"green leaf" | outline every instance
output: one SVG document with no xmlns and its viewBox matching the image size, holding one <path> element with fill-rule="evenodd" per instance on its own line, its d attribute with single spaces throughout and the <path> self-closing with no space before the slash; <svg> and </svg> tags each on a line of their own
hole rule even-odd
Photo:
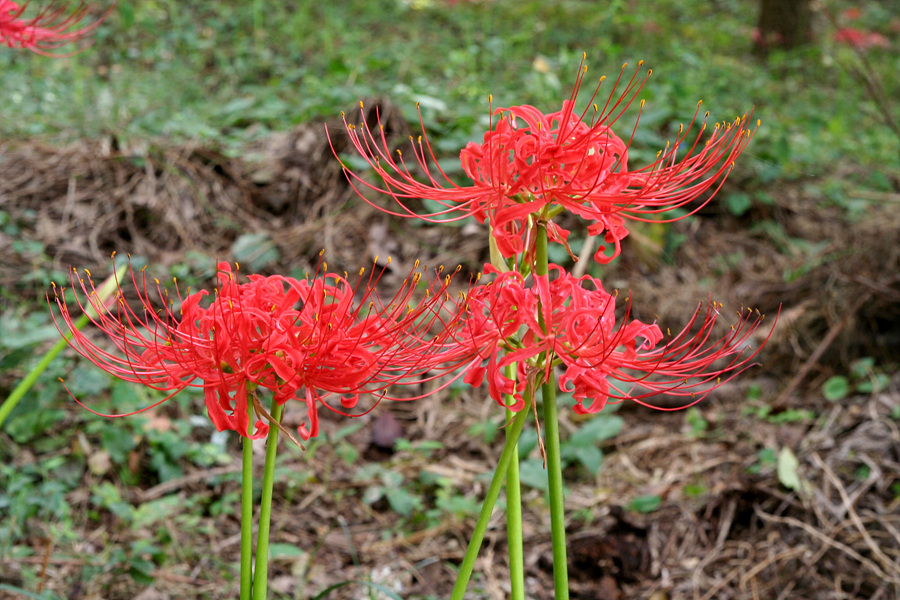
<svg viewBox="0 0 900 600">
<path fill-rule="evenodd" d="M 625 507 L 633 511 L 644 514 L 650 513 L 655 511 L 662 505 L 662 498 L 658 495 L 643 495 L 635 498 Z"/>
<path fill-rule="evenodd" d="M 594 476 L 598 474 L 603 462 L 603 453 L 597 446 L 581 446 L 575 448 L 574 455 L 577 460 Z"/>
<path fill-rule="evenodd" d="M 274 559 L 278 558 L 283 559 L 301 558 L 307 555 L 308 553 L 300 548 L 292 544 L 282 543 L 271 543 L 269 546 L 269 556 Z"/>
<path fill-rule="evenodd" d="M 103 448 L 109 455 L 115 463 L 120 464 L 125 462 L 130 451 L 134 449 L 135 445 L 134 436 L 124 427 L 105 427 L 101 434 L 101 443 Z"/>
<path fill-rule="evenodd" d="M 621 417 L 614 415 L 605 415 L 601 414 L 596 416 L 587 422 L 569 437 L 569 443 L 579 446 L 593 445 L 616 436 L 621 432 L 624 426 L 624 421 Z"/>
<path fill-rule="evenodd" d="M 327 588 L 314 597 L 313 600 L 323 600 L 333 591 L 349 585 L 359 585 L 371 588 L 386 595 L 392 600 L 403 600 L 402 598 L 392 591 L 382 585 L 367 581 L 359 580 L 350 580 L 335 584 Z"/>
<path fill-rule="evenodd" d="M 520 482 L 530 487 L 541 490 L 546 492 L 549 488 L 546 470 L 543 467 L 543 462 L 539 459 L 528 459 L 520 462 L 519 468 L 520 472 Z"/>
<path fill-rule="evenodd" d="M 385 492 L 388 502 L 393 510 L 403 516 L 408 516 L 412 514 L 414 510 L 420 509 L 423 504 L 421 498 L 412 494 L 404 488 L 400 487 L 387 487 Z"/>
<path fill-rule="evenodd" d="M 830 401 L 837 401 L 846 397 L 850 392 L 850 385 L 847 378 L 843 376 L 834 376 L 825 381 L 822 387 L 823 394 L 826 399 Z"/>
<path fill-rule="evenodd" d="M 739 217 L 746 213 L 752 206 L 752 200 L 749 194 L 742 192 L 732 192 L 726 196 L 724 201 L 726 206 L 734 216 Z"/>
<path fill-rule="evenodd" d="M 280 261 L 280 252 L 267 233 L 262 232 L 241 235 L 234 243 L 231 249 L 235 259 L 239 263 L 243 263 L 252 273 Z"/>
<path fill-rule="evenodd" d="M 887 388 L 890 382 L 890 378 L 884 373 L 873 374 L 868 380 L 859 382 L 856 387 L 857 391 L 864 394 L 873 394 L 878 393 Z"/>
<path fill-rule="evenodd" d="M 52 600 L 57 597 L 52 596 L 50 591 L 40 594 L 36 594 L 18 587 L 0 583 L 0 591 L 12 592 L 15 596 L 19 596 L 36 600 Z"/>
<path fill-rule="evenodd" d="M 777 471 L 779 482 L 787 488 L 797 491 L 801 491 L 802 483 L 798 473 L 799 461 L 789 447 L 783 447 L 778 456 Z"/>
<path fill-rule="evenodd" d="M 371 505 L 378 501 L 383 497 L 385 492 L 385 488 L 381 486 L 369 486 L 364 492 L 362 497 L 362 501 L 366 504 Z"/>
</svg>

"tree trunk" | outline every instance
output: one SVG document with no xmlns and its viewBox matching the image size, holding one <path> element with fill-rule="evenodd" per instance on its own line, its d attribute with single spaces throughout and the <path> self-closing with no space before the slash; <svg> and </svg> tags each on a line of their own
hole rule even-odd
<svg viewBox="0 0 900 600">
<path fill-rule="evenodd" d="M 756 53 L 765 56 L 772 48 L 789 49 L 811 42 L 813 37 L 811 23 L 812 19 L 811 0 L 760 0 L 760 12 L 757 29 L 754 33 L 754 40 Z"/>
</svg>

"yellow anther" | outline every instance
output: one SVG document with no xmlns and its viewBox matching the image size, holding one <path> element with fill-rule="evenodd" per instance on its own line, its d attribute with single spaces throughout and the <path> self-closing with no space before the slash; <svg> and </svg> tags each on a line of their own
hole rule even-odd
<svg viewBox="0 0 900 600">
<path fill-rule="evenodd" d="M 111 254 L 111 258 L 114 258 L 116 255 L 116 251 L 113 251 Z"/>
<path fill-rule="evenodd" d="M 623 63 L 622 68 L 623 71 L 627 66 L 629 64 L 626 62 L 627 63 Z"/>
<path fill-rule="evenodd" d="M 489 94 L 488 101 L 489 99 L 489 103 L 492 103 L 493 99 L 493 98 L 492 94 Z"/>
<path fill-rule="evenodd" d="M 359 105 L 362 110 L 364 108 L 364 104 L 363 101 L 359 101 Z"/>
<path fill-rule="evenodd" d="M 365 271 L 365 268 L 364 267 L 359 270 L 359 274 L 360 278 L 364 273 Z"/>
<path fill-rule="evenodd" d="M 85 268 L 84 270 L 86 274 L 90 277 L 92 276 L 89 270 L 90 269 Z"/>
<path fill-rule="evenodd" d="M 390 265 L 392 261 L 392 257 L 389 256 L 387 260 L 387 261 L 386 265 Z"/>
<path fill-rule="evenodd" d="M 761 120 L 759 119 L 757 119 L 757 127 L 761 126 Z"/>
<path fill-rule="evenodd" d="M 605 74 L 604 76 L 601 76 L 598 83 L 602 83 L 606 78 Z"/>
<path fill-rule="evenodd" d="M 642 99 L 639 104 L 640 108 L 643 108 L 645 104 L 646 100 L 644 99 Z"/>
<path fill-rule="evenodd" d="M 319 256 L 320 256 L 324 255 L 325 251 L 325 249 L 323 249 L 319 252 Z"/>
<path fill-rule="evenodd" d="M 416 269 L 418 268 L 420 264 L 420 260 L 418 259 L 416 259 L 414 263 L 414 269 Z"/>
<path fill-rule="evenodd" d="M 235 263 L 236 270 L 240 270 L 240 266 L 238 262 L 236 260 Z"/>
<path fill-rule="evenodd" d="M 420 108 L 420 102 L 416 102 L 416 106 L 417 110 Z"/>
<path fill-rule="evenodd" d="M 154 278 L 154 282 L 158 285 L 160 284 L 159 280 L 156 278 Z"/>
<path fill-rule="evenodd" d="M 699 100 L 697 104 L 697 107 L 699 108 L 701 104 L 702 106 L 703 101 L 701 100 Z"/>
<path fill-rule="evenodd" d="M 344 111 L 340 111 L 340 114 L 344 119 L 345 115 Z"/>
<path fill-rule="evenodd" d="M 647 77 L 648 75 L 648 77 L 652 75 L 653 70 L 652 69 L 648 69 Z"/>
<path fill-rule="evenodd" d="M 644 64 L 644 60 L 641 60 L 639 61 L 637 66 L 640 67 Z"/>
<path fill-rule="evenodd" d="M 397 149 L 396 151 L 397 155 L 402 157 L 402 153 L 401 149 Z"/>
</svg>

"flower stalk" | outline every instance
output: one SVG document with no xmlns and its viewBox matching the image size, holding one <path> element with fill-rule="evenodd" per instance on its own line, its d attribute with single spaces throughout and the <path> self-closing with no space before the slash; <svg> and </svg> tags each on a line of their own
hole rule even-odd
<svg viewBox="0 0 900 600">
<path fill-rule="evenodd" d="M 567 568 L 567 556 L 561 450 L 555 378 L 552 367 L 548 366 L 545 371 L 545 380 L 541 387 L 548 484 L 548 491 L 551 520 L 551 530 L 555 600 L 568 600 L 569 596 Z M 539 226 L 537 230 L 535 275 L 546 277 L 549 273 L 549 264 L 547 250 L 547 232 L 545 226 Z M 548 365 L 552 365 L 553 355 L 549 350 L 542 358 Z M 541 327 L 548 326 L 541 318 Z M 542 314 L 540 306 L 538 314 Z"/>
<path fill-rule="evenodd" d="M 513 441 L 513 454 L 506 473 L 507 538 L 511 593 L 510 600 L 525 600 L 524 567 L 523 519 L 520 479 L 519 474 L 519 455 L 517 441 Z M 516 368 L 513 364 L 506 367 L 506 376 L 511 379 L 515 377 Z M 515 413 L 507 407 L 506 414 L 506 421 L 511 422 L 515 417 Z M 506 428 L 505 433 L 507 445 L 511 443 L 512 432 L 511 428 Z M 510 404 L 515 403 L 515 397 L 508 396 L 506 401 Z"/>
<path fill-rule="evenodd" d="M 280 427 L 271 427 L 268 432 L 261 501 L 257 542 L 255 571 L 252 600 L 266 600 L 268 567 L 268 554 L 275 470 L 275 461 Z M 270 414 L 276 422 L 280 422 L 284 409 L 283 405 L 273 402 L 273 408 Z"/>
<path fill-rule="evenodd" d="M 477 522 L 462 562 L 449 600 L 464 600 L 466 590 L 474 568 L 475 562 L 490 520 L 491 514 L 498 498 L 512 460 L 517 451 L 517 443 L 529 411 L 522 410 L 517 413 L 511 423 L 507 425 L 509 431 L 483 503 Z"/>
<path fill-rule="evenodd" d="M 247 436 L 242 438 L 242 483 L 241 506 L 241 551 L 240 574 L 240 600 L 251 600 L 252 588 L 253 542 L 252 536 L 253 524 L 253 452 L 251 435 L 252 431 L 248 429 Z M 253 423 L 253 405 L 248 402 L 248 422 Z"/>
</svg>

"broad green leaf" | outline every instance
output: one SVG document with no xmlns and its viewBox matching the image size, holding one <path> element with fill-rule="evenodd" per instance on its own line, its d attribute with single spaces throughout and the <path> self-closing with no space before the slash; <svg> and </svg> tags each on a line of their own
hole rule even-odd
<svg viewBox="0 0 900 600">
<path fill-rule="evenodd" d="M 826 399 L 830 401 L 837 401 L 846 397 L 850 392 L 850 385 L 847 378 L 843 376 L 834 376 L 825 381 L 822 387 L 823 394 Z"/>
</svg>

